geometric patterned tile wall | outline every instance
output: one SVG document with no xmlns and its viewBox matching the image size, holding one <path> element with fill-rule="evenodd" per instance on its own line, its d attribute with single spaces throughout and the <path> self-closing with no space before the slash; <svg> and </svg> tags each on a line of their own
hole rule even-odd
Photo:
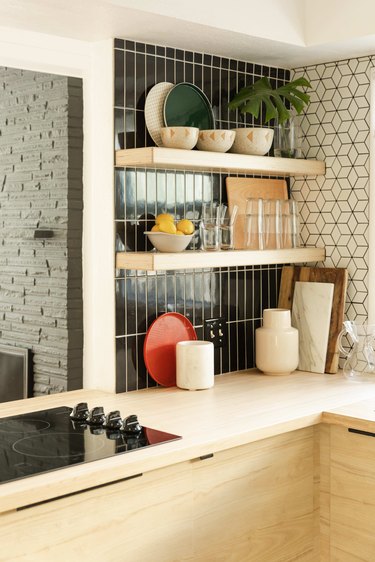
<svg viewBox="0 0 375 562">
<path fill-rule="evenodd" d="M 363 322 L 367 320 L 368 278 L 369 173 L 370 101 L 370 71 L 374 65 L 375 57 L 368 56 L 358 58 L 294 69 L 294 77 L 304 75 L 311 83 L 311 101 L 301 120 L 304 157 L 322 159 L 326 161 L 326 175 L 313 178 L 294 179 L 291 183 L 293 198 L 299 201 L 301 216 L 301 236 L 304 244 L 326 246 L 327 257 L 325 267 L 347 267 L 349 275 L 348 291 L 346 302 L 346 318 Z"/>
</svg>

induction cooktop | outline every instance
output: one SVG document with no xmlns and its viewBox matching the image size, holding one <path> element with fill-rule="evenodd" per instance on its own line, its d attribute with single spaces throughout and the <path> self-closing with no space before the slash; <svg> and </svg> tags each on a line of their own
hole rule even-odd
<svg viewBox="0 0 375 562">
<path fill-rule="evenodd" d="M 73 409 L 65 406 L 0 419 L 0 484 L 34 475 L 75 465 L 99 460 L 179 439 L 180 436 L 141 426 L 138 421 L 137 416 L 133 415 L 122 420 L 119 411 L 110 412 L 106 417 L 102 407 L 93 408 L 89 413 L 86 403 L 81 403 Z"/>
</svg>

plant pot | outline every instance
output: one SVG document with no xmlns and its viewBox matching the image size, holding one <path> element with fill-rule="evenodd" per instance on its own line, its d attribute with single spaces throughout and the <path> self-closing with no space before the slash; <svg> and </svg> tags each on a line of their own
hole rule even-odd
<svg viewBox="0 0 375 562">
<path fill-rule="evenodd" d="M 235 140 L 230 152 L 234 153 L 252 155 L 263 155 L 267 154 L 271 147 L 274 135 L 274 130 L 269 128 L 250 128 L 244 127 L 242 128 L 237 128 L 232 130 L 236 132 Z"/>
</svg>

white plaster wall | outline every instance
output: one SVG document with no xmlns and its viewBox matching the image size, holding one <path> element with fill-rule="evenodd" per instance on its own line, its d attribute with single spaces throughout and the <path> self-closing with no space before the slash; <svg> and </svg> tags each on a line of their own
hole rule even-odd
<svg viewBox="0 0 375 562">
<path fill-rule="evenodd" d="M 375 2 L 372 0 L 358 0 L 354 1 L 340 0 L 305 0 L 305 33 L 306 45 L 322 45 L 332 42 L 363 38 L 375 35 L 375 29 L 374 25 L 375 15 Z"/>
<path fill-rule="evenodd" d="M 131 0 L 107 0 L 108 4 L 124 7 L 176 18 L 196 23 L 245 34 L 249 36 L 263 38 L 298 45 L 304 45 L 304 2 L 300 0 L 264 0 L 260 2 L 256 0 L 236 0 L 232 3 L 218 4 L 217 0 L 191 0 L 187 2 L 177 2 L 173 0 L 138 0 L 136 4 Z M 169 44 L 175 44 L 166 37 L 164 43 Z M 194 51 L 194 44 L 189 47 Z"/>
<path fill-rule="evenodd" d="M 112 39 L 92 43 L 6 28 L 0 28 L 0 65 L 81 77 L 83 81 L 84 115 L 84 214 L 83 237 L 84 347 L 84 387 L 113 391 L 115 387 L 115 353 L 114 284 L 113 177 L 113 60 Z"/>
</svg>

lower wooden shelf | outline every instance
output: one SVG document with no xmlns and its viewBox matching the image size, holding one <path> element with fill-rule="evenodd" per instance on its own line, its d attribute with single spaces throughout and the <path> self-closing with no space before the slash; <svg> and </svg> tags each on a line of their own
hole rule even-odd
<svg viewBox="0 0 375 562">
<path fill-rule="evenodd" d="M 116 268 L 121 269 L 151 271 L 161 271 L 195 269 L 218 267 L 228 267 L 252 265 L 282 264 L 295 263 L 316 262 L 325 260 L 325 248 L 301 247 L 299 248 L 272 250 L 240 250 L 209 252 L 200 250 L 194 250 L 177 253 L 165 253 L 153 251 L 149 252 L 117 252 L 116 257 Z"/>
</svg>

